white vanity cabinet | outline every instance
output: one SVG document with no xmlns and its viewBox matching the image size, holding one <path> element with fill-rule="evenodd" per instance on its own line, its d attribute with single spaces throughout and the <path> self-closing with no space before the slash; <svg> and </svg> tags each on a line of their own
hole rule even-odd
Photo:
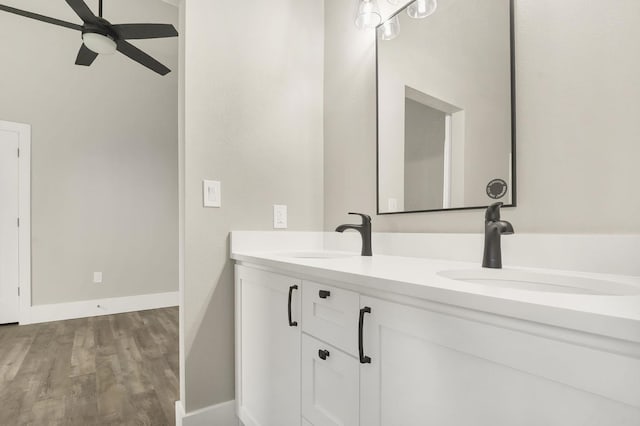
<svg viewBox="0 0 640 426">
<path fill-rule="evenodd" d="M 640 348 L 638 344 L 423 300 L 352 285 L 324 284 L 317 279 L 291 278 L 239 265 L 237 271 L 238 385 L 238 412 L 245 425 L 282 426 L 293 424 L 308 426 L 542 426 L 640 426 Z M 301 292 L 294 291 L 292 311 L 295 318 L 302 318 L 298 327 L 289 327 L 287 315 L 288 288 L 297 284 Z"/>
<path fill-rule="evenodd" d="M 489 316 L 441 306 L 443 313 L 361 296 L 361 305 L 371 309 L 364 322 L 364 353 L 371 358 L 371 363 L 360 365 L 360 425 L 372 426 L 419 425 L 456 426 L 573 426 L 596 425 L 627 426 L 640 425 L 640 361 L 637 356 L 623 356 L 580 344 L 569 343 L 579 336 L 561 335 L 535 324 L 527 331 L 516 330 L 524 324 L 512 323 L 498 324 Z M 594 338 L 588 345 L 597 344 Z"/>
<path fill-rule="evenodd" d="M 277 274 L 236 266 L 235 302 L 236 312 L 236 400 L 238 416 L 245 426 L 300 426 L 300 403 L 301 330 L 300 323 L 300 300 L 301 280 Z"/>
</svg>

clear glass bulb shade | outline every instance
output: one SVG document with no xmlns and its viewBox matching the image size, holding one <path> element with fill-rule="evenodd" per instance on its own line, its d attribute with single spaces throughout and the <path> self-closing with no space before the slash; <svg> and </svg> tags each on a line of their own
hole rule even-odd
<svg viewBox="0 0 640 426">
<path fill-rule="evenodd" d="M 382 20 L 381 16 L 376 0 L 359 0 L 356 15 L 355 24 L 357 28 L 362 29 L 369 29 L 374 28 L 380 24 Z"/>
<path fill-rule="evenodd" d="M 412 18 L 420 19 L 425 18 L 429 16 L 435 12 L 437 8 L 437 0 L 417 0 L 407 7 L 407 14 Z"/>
<path fill-rule="evenodd" d="M 400 23 L 399 16 L 397 15 L 392 18 L 384 22 L 383 25 L 378 28 L 378 35 L 381 40 L 391 40 L 397 37 L 400 33 Z"/>
<path fill-rule="evenodd" d="M 88 32 L 82 34 L 83 42 L 86 47 L 96 53 L 101 54 L 112 54 L 116 52 L 117 46 L 116 42 L 110 38 L 106 36 L 96 33 L 92 33 Z"/>
</svg>

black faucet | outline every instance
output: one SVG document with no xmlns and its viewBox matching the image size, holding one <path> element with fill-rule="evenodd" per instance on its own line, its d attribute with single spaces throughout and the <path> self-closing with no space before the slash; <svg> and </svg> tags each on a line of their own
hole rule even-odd
<svg viewBox="0 0 640 426">
<path fill-rule="evenodd" d="M 513 226 L 507 221 L 500 220 L 500 209 L 503 203 L 498 201 L 487 208 L 485 216 L 485 230 L 484 253 L 482 266 L 486 268 L 502 268 L 501 243 L 501 235 L 510 235 L 514 233 Z"/>
<path fill-rule="evenodd" d="M 358 215 L 362 217 L 362 225 L 352 224 L 344 224 L 337 227 L 335 231 L 341 233 L 348 229 L 353 229 L 357 231 L 361 234 L 362 240 L 362 247 L 361 256 L 372 256 L 371 233 L 371 217 L 365 214 L 349 212 L 350 215 Z"/>
</svg>

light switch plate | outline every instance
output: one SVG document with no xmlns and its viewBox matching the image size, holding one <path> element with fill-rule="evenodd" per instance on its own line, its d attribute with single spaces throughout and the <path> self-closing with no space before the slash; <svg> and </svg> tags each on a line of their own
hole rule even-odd
<svg viewBox="0 0 640 426">
<path fill-rule="evenodd" d="M 93 275 L 93 283 L 99 284 L 97 283 L 102 283 L 102 278 L 103 280 L 102 273 L 103 272 L 94 272 Z"/>
<path fill-rule="evenodd" d="M 287 218 L 287 205 L 273 205 L 273 219 L 274 223 L 273 225 L 274 229 L 286 229 L 288 225 L 287 224 L 288 219 Z"/>
<path fill-rule="evenodd" d="M 221 181 L 203 180 L 203 203 L 204 207 L 210 207 L 221 208 Z"/>
</svg>

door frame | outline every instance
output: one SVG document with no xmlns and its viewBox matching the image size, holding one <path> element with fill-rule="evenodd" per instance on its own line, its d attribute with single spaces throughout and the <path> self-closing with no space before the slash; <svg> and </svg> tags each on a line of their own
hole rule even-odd
<svg viewBox="0 0 640 426">
<path fill-rule="evenodd" d="M 31 125 L 0 120 L 0 129 L 15 132 L 19 135 L 19 145 L 18 166 L 19 174 L 18 178 L 19 208 L 19 236 L 18 240 L 19 272 L 19 324 L 26 324 L 30 323 L 31 299 Z"/>
</svg>

